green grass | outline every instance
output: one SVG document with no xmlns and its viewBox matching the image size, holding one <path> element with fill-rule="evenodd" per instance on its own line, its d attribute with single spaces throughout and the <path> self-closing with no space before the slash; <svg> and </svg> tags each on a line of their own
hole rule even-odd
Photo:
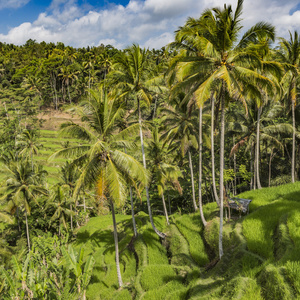
<svg viewBox="0 0 300 300">
<path fill-rule="evenodd" d="M 182 234 L 188 242 L 189 246 L 189 251 L 192 258 L 196 262 L 201 266 L 203 266 L 209 262 L 209 260 L 205 248 L 204 243 L 201 237 L 203 231 L 203 227 L 199 213 L 197 213 L 190 215 L 185 215 L 175 218 L 176 225 Z"/>
<path fill-rule="evenodd" d="M 149 222 L 148 214 L 138 212 L 136 219 L 139 235 L 136 239 L 133 239 L 131 216 L 117 215 L 121 271 L 125 288 L 119 289 L 117 280 L 111 215 L 93 218 L 77 232 L 76 247 L 84 247 L 86 255 L 92 254 L 95 259 L 95 266 L 87 293 L 88 299 L 185 299 L 242 299 L 246 300 L 279 299 L 296 299 L 300 297 L 300 267 L 299 263 L 300 243 L 300 186 L 298 182 L 295 186 L 291 185 L 253 191 L 238 196 L 253 199 L 250 214 L 237 220 L 225 221 L 223 235 L 224 255 L 220 261 L 206 270 L 202 266 L 209 266 L 209 257 L 213 259 L 218 257 L 218 244 L 219 226 L 218 209 L 214 202 L 204 206 L 204 211 L 209 224 L 204 230 L 198 213 L 183 215 L 171 215 L 171 225 L 166 228 L 164 216 L 154 217 L 155 224 L 159 230 L 167 233 L 167 238 L 164 242 L 155 234 Z M 205 250 L 210 249 L 209 255 Z M 203 237 L 207 243 L 205 247 Z"/>
</svg>

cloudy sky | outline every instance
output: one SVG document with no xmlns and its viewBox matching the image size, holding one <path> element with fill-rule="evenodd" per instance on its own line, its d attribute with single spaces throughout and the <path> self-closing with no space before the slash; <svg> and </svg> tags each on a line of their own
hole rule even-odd
<svg viewBox="0 0 300 300">
<path fill-rule="evenodd" d="M 29 38 L 39 42 L 43 41 L 50 42 L 59 42 L 76 47 L 97 46 L 101 44 L 110 44 L 118 48 L 129 46 L 133 43 L 137 43 L 144 47 L 155 48 L 160 48 L 173 40 L 174 31 L 185 22 L 188 16 L 198 17 L 205 8 L 219 7 L 226 3 L 235 7 L 238 0 L 100 0 L 0 0 L 0 41 L 20 45 L 24 44 Z M 278 36 L 288 37 L 288 31 L 300 30 L 300 0 L 244 0 L 243 25 L 246 30 L 259 21 L 267 21 L 276 26 Z"/>
</svg>

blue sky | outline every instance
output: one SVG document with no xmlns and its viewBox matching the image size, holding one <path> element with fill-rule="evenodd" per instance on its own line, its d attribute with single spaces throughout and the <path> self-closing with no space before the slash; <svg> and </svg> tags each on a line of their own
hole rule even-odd
<svg viewBox="0 0 300 300">
<path fill-rule="evenodd" d="M 173 40 L 174 31 L 186 21 L 188 16 L 198 17 L 205 8 L 211 8 L 217 6 L 223 6 L 224 3 L 236 5 L 237 0 L 112 0 L 47 0 L 43 1 L 33 0 L 0 0 L 0 41 L 8 43 L 23 44 L 30 38 L 39 42 L 43 41 L 50 42 L 60 42 L 77 47 L 96 46 L 100 44 L 111 44 L 116 47 L 122 48 L 130 45 L 134 42 L 149 48 L 160 48 Z M 288 31 L 300 30 L 300 0 L 244 0 L 243 26 L 247 29 L 259 21 L 267 21 L 276 26 L 278 36 L 288 37 Z"/>
</svg>

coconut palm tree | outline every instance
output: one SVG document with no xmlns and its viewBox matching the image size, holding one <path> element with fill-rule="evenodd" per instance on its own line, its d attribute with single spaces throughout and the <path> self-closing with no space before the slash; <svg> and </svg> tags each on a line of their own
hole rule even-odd
<svg viewBox="0 0 300 300">
<path fill-rule="evenodd" d="M 142 119 L 142 105 L 145 105 L 149 107 L 152 101 L 152 93 L 156 93 L 162 90 L 163 88 L 161 84 L 162 76 L 155 77 L 151 76 L 151 66 L 147 57 L 147 51 L 134 44 L 133 46 L 115 56 L 115 63 L 112 67 L 113 71 L 110 72 L 107 77 L 111 85 L 114 86 L 114 94 L 118 95 L 122 98 L 126 98 L 134 99 L 137 105 L 140 138 L 141 144 L 143 163 L 145 170 L 147 167 L 144 146 L 143 128 Z M 148 186 L 146 186 L 147 207 L 151 224 L 154 230 L 161 238 L 165 238 L 165 234 L 159 231 L 155 226 L 153 221 Z"/>
<path fill-rule="evenodd" d="M 295 153 L 296 145 L 295 138 L 296 134 L 295 113 L 295 108 L 297 101 L 297 85 L 299 85 L 300 77 L 300 37 L 297 31 L 294 31 L 294 37 L 290 31 L 290 39 L 288 40 L 280 37 L 280 50 L 278 53 L 280 59 L 285 65 L 287 71 L 282 79 L 282 83 L 285 88 L 287 95 L 290 100 L 291 104 L 292 118 L 293 129 L 292 140 L 292 153 L 291 172 L 292 182 L 295 183 Z"/>
<path fill-rule="evenodd" d="M 42 146 L 37 140 L 37 135 L 36 131 L 32 130 L 24 130 L 21 134 L 17 136 L 17 143 L 16 145 L 18 149 L 20 149 L 19 155 L 22 156 L 29 156 L 31 160 L 32 172 L 34 168 L 33 158 L 33 155 L 37 155 L 40 147 Z"/>
<path fill-rule="evenodd" d="M 180 169 L 175 165 L 171 163 L 166 160 L 166 155 L 167 153 L 165 145 L 162 141 L 161 137 L 158 131 L 158 126 L 153 126 L 152 133 L 152 139 L 148 143 L 148 147 L 149 157 L 152 163 L 151 164 L 152 167 L 150 168 L 152 176 L 154 179 L 157 186 L 158 191 L 158 195 L 162 198 L 163 208 L 166 219 L 167 224 L 169 225 L 169 218 L 167 210 L 165 201 L 164 192 L 168 183 L 172 185 L 172 188 L 178 190 L 178 192 L 182 194 L 182 189 L 178 180 L 178 178 L 182 176 Z"/>
<path fill-rule="evenodd" d="M 126 182 L 139 182 L 146 186 L 148 177 L 146 171 L 138 161 L 128 154 L 122 151 L 125 147 L 132 150 L 132 144 L 124 139 L 130 132 L 137 129 L 136 125 L 120 131 L 117 126 L 118 120 L 123 117 L 124 111 L 115 100 L 109 100 L 105 91 L 91 91 L 92 99 L 89 101 L 84 101 L 78 109 L 77 114 L 81 115 L 82 125 L 76 124 L 71 122 L 63 125 L 62 132 L 76 138 L 80 139 L 85 143 L 60 150 L 51 156 L 52 160 L 56 155 L 74 155 L 75 157 L 71 164 L 79 165 L 83 168 L 74 190 L 74 198 L 78 194 L 81 189 L 87 186 L 95 185 L 96 187 L 98 196 L 107 201 L 110 205 L 113 219 L 116 262 L 119 286 L 123 286 L 119 261 L 118 238 L 114 207 L 123 205 L 126 199 Z"/>
<path fill-rule="evenodd" d="M 31 211 L 31 203 L 34 202 L 38 204 L 37 200 L 37 196 L 42 195 L 47 195 L 47 191 L 40 182 L 40 175 L 41 175 L 39 171 L 32 170 L 31 165 L 28 159 L 17 162 L 12 162 L 8 165 L 6 165 L 6 170 L 8 174 L 8 177 L 6 181 L 6 185 L 2 189 L 3 196 L 0 199 L 0 201 L 6 200 L 7 204 L 7 210 L 12 213 L 16 212 L 18 207 L 24 211 L 26 228 L 26 232 L 28 247 L 29 252 L 30 250 L 30 240 L 28 222 L 28 217 Z"/>
<path fill-rule="evenodd" d="M 51 194 L 49 200 L 46 205 L 46 210 L 51 207 L 55 209 L 54 213 L 50 220 L 49 225 L 50 226 L 52 222 L 58 219 L 59 221 L 59 230 L 58 234 L 60 237 L 61 233 L 61 230 L 62 224 L 67 231 L 67 226 L 66 219 L 67 215 L 69 217 L 73 214 L 72 210 L 67 208 L 68 203 L 70 200 L 69 189 L 67 186 L 63 185 L 57 184 L 53 189 Z"/>
<path fill-rule="evenodd" d="M 197 55 L 190 55 L 190 49 L 184 49 L 181 56 L 177 59 L 176 64 L 177 77 L 179 81 L 177 88 L 186 88 L 190 87 L 188 97 L 195 94 L 195 100 L 199 107 L 203 107 L 204 102 L 210 98 L 212 92 L 218 87 L 220 94 L 220 107 L 221 111 L 220 122 L 220 193 L 219 197 L 220 205 L 219 258 L 223 256 L 222 232 L 223 228 L 223 213 L 224 185 L 223 181 L 224 163 L 224 154 L 225 113 L 226 101 L 230 98 L 240 99 L 245 103 L 246 99 L 254 95 L 261 96 L 261 92 L 257 85 L 259 81 L 261 89 L 268 89 L 269 93 L 274 85 L 272 81 L 255 70 L 261 67 L 261 58 L 252 50 L 248 50 L 248 46 L 260 37 L 267 36 L 270 40 L 274 40 L 274 27 L 266 23 L 259 23 L 255 25 L 245 33 L 238 42 L 238 37 L 241 31 L 241 19 L 243 0 L 238 0 L 237 6 L 234 12 L 231 5 L 224 5 L 224 8 L 214 8 L 205 10 L 202 14 L 199 19 L 190 18 L 187 22 L 187 27 L 193 28 L 192 34 L 183 32 L 182 37 L 182 44 L 187 39 L 196 41 L 191 44 L 199 49 Z M 196 28 L 197 39 L 195 39 L 195 28 Z"/>
<path fill-rule="evenodd" d="M 187 103 L 183 101 L 185 94 L 180 92 L 171 100 L 171 105 L 163 109 L 162 112 L 165 116 L 163 123 L 165 127 L 164 131 L 166 131 L 162 134 L 162 138 L 168 144 L 168 148 L 173 151 L 179 152 L 182 158 L 187 154 L 188 154 L 189 165 L 191 177 L 192 191 L 192 196 L 193 204 L 195 211 L 198 209 L 196 202 L 195 188 L 194 179 L 193 167 L 192 154 L 191 155 L 192 148 L 197 149 L 198 145 L 197 136 L 197 129 L 194 127 L 197 121 L 197 117 L 196 113 L 192 109 L 188 107 Z"/>
</svg>

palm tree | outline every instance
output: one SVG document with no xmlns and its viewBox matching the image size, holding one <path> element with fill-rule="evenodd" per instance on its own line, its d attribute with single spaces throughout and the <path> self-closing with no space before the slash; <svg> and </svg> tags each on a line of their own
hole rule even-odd
<svg viewBox="0 0 300 300">
<path fill-rule="evenodd" d="M 65 186 L 64 186 L 57 184 L 53 189 L 48 202 L 47 203 L 45 208 L 47 209 L 51 207 L 55 209 L 54 213 L 50 220 L 49 225 L 50 226 L 52 222 L 56 220 L 57 218 L 59 221 L 59 230 L 58 234 L 60 237 L 61 233 L 61 226 L 63 225 L 67 231 L 67 228 L 66 217 L 72 215 L 72 210 L 67 208 L 68 200 L 70 200 L 69 197 L 69 189 Z"/>
<path fill-rule="evenodd" d="M 220 259 L 223 255 L 222 233 L 223 229 L 223 214 L 224 184 L 223 182 L 224 162 L 225 105 L 228 98 L 240 98 L 245 104 L 245 99 L 254 95 L 261 95 L 260 91 L 257 85 L 259 82 L 263 90 L 268 87 L 270 92 L 273 85 L 272 81 L 252 69 L 255 68 L 261 68 L 261 62 L 260 57 L 253 51 L 248 51 L 248 46 L 260 37 L 267 36 L 274 41 L 274 27 L 266 23 L 258 23 L 246 32 L 238 42 L 238 36 L 241 30 L 241 17 L 243 0 L 238 0 L 236 11 L 233 11 L 231 5 L 224 5 L 224 8 L 216 8 L 205 10 L 198 20 L 190 18 L 187 23 L 187 27 L 193 28 L 192 34 L 183 32 L 182 37 L 183 42 L 187 36 L 189 40 L 196 40 L 192 45 L 199 47 L 198 56 L 188 54 L 192 51 L 188 49 L 183 50 L 183 54 L 178 59 L 176 63 L 179 82 L 178 88 L 190 87 L 189 96 L 195 94 L 196 101 L 199 107 L 202 107 L 205 101 L 209 99 L 213 90 L 218 86 L 220 91 L 220 106 L 221 110 L 220 123 L 220 178 L 219 182 L 220 188 L 219 194 L 220 208 L 219 255 Z M 197 39 L 194 39 L 195 28 L 196 27 Z"/>
<path fill-rule="evenodd" d="M 162 197 L 163 209 L 166 219 L 167 224 L 169 225 L 169 218 L 167 210 L 164 196 L 164 192 L 168 183 L 172 185 L 173 189 L 175 189 L 182 193 L 182 189 L 178 180 L 178 178 L 182 176 L 180 169 L 175 165 L 167 162 L 165 157 L 167 153 L 165 148 L 165 144 L 162 141 L 161 137 L 158 132 L 158 126 L 154 126 L 152 132 L 152 139 L 148 143 L 148 147 L 149 157 L 151 160 L 151 173 L 156 182 L 159 196 Z"/>
<path fill-rule="evenodd" d="M 17 146 L 20 150 L 19 154 L 22 156 L 26 156 L 26 155 L 30 156 L 31 162 L 32 170 L 32 172 L 34 167 L 33 162 L 33 155 L 37 155 L 38 151 L 41 146 L 41 144 L 37 142 L 37 135 L 36 131 L 32 130 L 25 130 L 18 136 L 17 137 Z"/>
<path fill-rule="evenodd" d="M 3 195 L 0 200 L 7 200 L 7 208 L 12 212 L 16 211 L 16 208 L 20 208 L 24 210 L 28 248 L 30 252 L 30 241 L 28 223 L 28 215 L 30 215 L 31 209 L 31 202 L 34 202 L 38 204 L 36 196 L 41 195 L 47 195 L 47 190 L 39 183 L 40 174 L 31 169 L 30 163 L 27 159 L 17 162 L 13 162 L 6 166 L 6 169 L 8 173 L 8 178 L 6 181 L 6 185 L 2 188 Z"/>
<path fill-rule="evenodd" d="M 172 105 L 162 110 L 162 113 L 166 115 L 164 119 L 165 131 L 166 132 L 162 134 L 162 138 L 168 143 L 170 151 L 176 151 L 180 150 L 180 154 L 183 159 L 187 152 L 188 156 L 191 178 L 192 190 L 192 196 L 193 204 L 195 211 L 198 209 L 196 202 L 195 189 L 192 158 L 191 151 L 192 148 L 197 149 L 198 145 L 197 136 L 197 131 L 195 127 L 196 119 L 196 114 L 188 106 L 184 101 L 185 94 L 181 92 L 177 94 L 177 96 L 172 99 Z"/>
<path fill-rule="evenodd" d="M 146 168 L 146 160 L 144 146 L 142 115 L 141 107 L 143 104 L 150 105 L 152 100 L 152 96 L 151 92 L 156 92 L 161 91 L 162 87 L 160 84 L 162 79 L 161 77 L 152 77 L 146 50 L 141 48 L 136 44 L 115 56 L 116 63 L 112 67 L 113 71 L 110 72 L 108 76 L 108 80 L 114 87 L 114 92 L 118 94 L 121 97 L 132 97 L 137 104 L 138 117 L 143 163 L 145 170 Z M 154 224 L 152 214 L 148 186 L 146 186 L 146 192 L 148 211 L 151 224 L 154 230 L 161 238 L 165 238 L 165 234 L 159 231 Z"/>
<path fill-rule="evenodd" d="M 84 101 L 76 112 L 82 116 L 83 125 L 81 125 L 70 122 L 66 124 L 62 127 L 62 132 L 82 140 L 86 143 L 60 150 L 51 156 L 52 159 L 59 154 L 64 155 L 76 155 L 72 164 L 82 166 L 82 171 L 74 190 L 74 198 L 78 194 L 81 189 L 87 186 L 96 185 L 98 196 L 105 200 L 110 204 L 113 219 L 116 262 L 119 286 L 123 286 L 119 261 L 118 239 L 114 208 L 115 205 L 119 206 L 123 205 L 126 198 L 126 182 L 139 182 L 146 186 L 148 177 L 146 172 L 142 165 L 130 155 L 123 152 L 124 146 L 128 149 L 132 149 L 132 144 L 123 139 L 138 126 L 129 127 L 119 132 L 117 125 L 118 120 L 123 117 L 124 112 L 115 100 L 108 100 L 106 92 L 102 91 L 96 92 L 91 90 L 92 99 L 89 101 Z"/>
<path fill-rule="evenodd" d="M 297 101 L 297 84 L 299 84 L 300 76 L 300 70 L 299 72 L 300 64 L 300 37 L 297 31 L 294 31 L 294 37 L 290 31 L 290 39 L 288 40 L 281 38 L 280 41 L 281 51 L 279 52 L 281 61 L 285 64 L 287 71 L 282 80 L 283 85 L 286 87 L 288 96 L 291 102 L 292 118 L 293 129 L 292 140 L 292 155 L 291 170 L 292 182 L 295 183 L 295 150 L 296 146 L 295 137 L 296 133 L 295 114 L 295 108 Z"/>
</svg>

